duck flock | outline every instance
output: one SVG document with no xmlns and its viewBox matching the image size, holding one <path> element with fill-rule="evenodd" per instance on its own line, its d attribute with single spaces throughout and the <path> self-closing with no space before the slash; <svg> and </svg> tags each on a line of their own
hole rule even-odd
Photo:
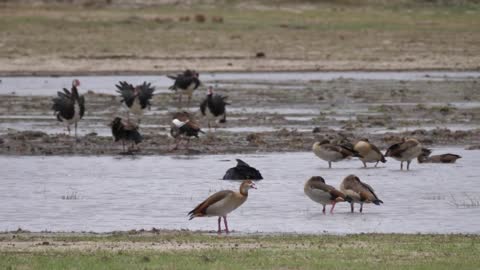
<svg viewBox="0 0 480 270">
<path fill-rule="evenodd" d="M 363 138 L 354 143 L 345 140 L 338 142 L 332 142 L 325 140 L 313 143 L 312 150 L 315 155 L 328 163 L 328 167 L 332 169 L 332 163 L 357 157 L 366 168 L 368 163 L 375 163 L 375 167 L 381 162 L 387 162 L 386 157 L 390 157 L 400 162 L 400 169 L 403 170 L 403 165 L 406 161 L 406 170 L 410 170 L 412 160 L 417 159 L 419 163 L 453 163 L 462 156 L 453 154 L 431 155 L 432 151 L 423 147 L 421 143 L 414 138 L 403 138 L 401 142 L 391 145 L 384 154 L 372 143 L 367 138 Z M 139 131 L 141 120 L 145 110 L 150 108 L 155 89 L 150 83 L 145 83 L 135 86 L 125 81 L 121 81 L 115 86 L 117 92 L 121 97 L 121 103 L 128 108 L 126 118 L 117 116 L 111 121 L 110 125 L 114 141 L 122 143 L 123 153 L 132 153 L 139 151 L 138 144 L 142 142 L 143 138 Z M 229 169 L 225 172 L 224 180 L 243 180 L 238 191 L 224 190 L 214 193 L 188 213 L 188 218 L 218 216 L 218 233 L 221 233 L 221 218 L 224 222 L 225 232 L 229 233 L 227 218 L 228 214 L 243 204 L 248 199 L 248 190 L 257 188 L 253 181 L 264 179 L 259 171 L 237 158 L 237 166 Z M 304 185 L 304 192 L 307 197 L 323 206 L 322 212 L 326 214 L 326 206 L 331 205 L 330 213 L 332 213 L 337 202 L 349 202 L 352 214 L 354 210 L 354 203 L 360 204 L 359 212 L 363 212 L 363 204 L 368 203 L 379 205 L 383 203 L 370 185 L 360 180 L 357 176 L 352 174 L 345 177 L 341 183 L 339 189 L 327 184 L 322 176 L 312 176 Z M 71 91 L 65 88 L 53 99 L 52 109 L 58 121 L 64 124 L 69 134 L 73 124 L 75 138 L 78 142 L 77 129 L 78 123 L 85 114 L 85 99 L 79 92 L 80 81 L 76 79 L 72 83 Z M 194 114 L 186 111 L 179 111 L 173 114 L 170 126 L 170 134 L 175 140 L 175 144 L 171 151 L 178 149 L 183 142 L 187 150 L 192 137 L 198 138 L 200 133 L 205 133 L 195 119 Z M 213 87 L 208 86 L 206 96 L 199 105 L 200 114 L 208 120 L 208 128 L 217 127 L 217 123 L 226 123 L 226 115 L 227 97 L 214 93 Z M 193 92 L 203 85 L 196 71 L 187 69 L 183 73 L 166 76 L 173 80 L 173 84 L 169 89 L 176 92 L 179 104 L 182 104 L 182 96 L 187 96 L 187 106 L 191 103 Z"/>
</svg>

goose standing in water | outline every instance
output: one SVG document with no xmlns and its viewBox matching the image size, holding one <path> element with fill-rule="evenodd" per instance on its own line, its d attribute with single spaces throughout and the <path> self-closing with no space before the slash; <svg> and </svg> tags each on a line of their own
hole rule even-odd
<svg viewBox="0 0 480 270">
<path fill-rule="evenodd" d="M 326 212 L 326 205 L 331 204 L 332 206 L 330 212 L 332 215 L 336 203 L 346 201 L 350 202 L 353 200 L 348 196 L 343 193 L 332 186 L 326 184 L 324 179 L 319 176 L 313 176 L 305 183 L 304 188 L 304 193 L 313 201 L 323 205 L 323 209 L 322 211 L 324 215 Z"/>
<path fill-rule="evenodd" d="M 143 84 L 135 86 L 124 81 L 121 81 L 116 85 L 117 91 L 121 96 L 122 98 L 121 102 L 126 104 L 128 110 L 127 117 L 129 120 L 129 113 L 131 112 L 136 115 L 139 120 L 143 115 L 143 110 L 147 108 L 150 109 L 151 106 L 150 101 L 152 99 L 155 88 L 151 86 L 151 83 L 144 82 Z"/>
<path fill-rule="evenodd" d="M 416 158 L 420 155 L 422 151 L 422 147 L 421 143 L 417 140 L 413 138 L 403 138 L 402 142 L 394 144 L 388 148 L 385 154 L 385 157 L 391 157 L 401 162 L 400 170 L 403 170 L 403 162 L 406 161 L 407 163 L 407 170 L 409 170 L 409 166 L 412 160 Z"/>
<path fill-rule="evenodd" d="M 167 77 L 174 80 L 174 84 L 168 88 L 177 92 L 180 104 L 182 101 L 182 95 L 187 95 L 187 105 L 189 105 L 194 91 L 202 84 L 199 79 L 199 75 L 196 71 L 187 69 L 182 74 L 174 75 L 167 75 Z"/>
<path fill-rule="evenodd" d="M 462 157 L 459 155 L 449 153 L 445 154 L 437 155 L 430 156 L 430 155 L 432 151 L 431 150 L 426 148 L 422 148 L 422 152 L 417 158 L 418 162 L 421 163 L 455 163 L 457 159 L 459 159 Z"/>
<path fill-rule="evenodd" d="M 57 92 L 57 96 L 53 100 L 53 104 L 52 108 L 56 117 L 58 121 L 65 123 L 69 136 L 70 134 L 70 126 L 74 123 L 75 131 L 75 137 L 78 141 L 77 134 L 77 125 L 78 121 L 82 118 L 85 112 L 85 101 L 84 97 L 79 95 L 77 87 L 80 86 L 80 80 L 74 79 L 72 83 L 71 91 L 63 87 L 63 92 Z"/>
<path fill-rule="evenodd" d="M 115 142 L 122 141 L 123 153 L 127 153 L 125 150 L 125 142 L 129 140 L 132 144 L 132 147 L 128 149 L 130 153 L 135 150 L 135 145 L 140 143 L 143 139 L 142 135 L 138 131 L 138 125 L 134 124 L 129 120 L 124 121 L 121 117 L 116 117 L 110 124 L 112 132 L 113 137 Z"/>
<path fill-rule="evenodd" d="M 189 113 L 184 111 L 185 112 L 180 112 L 175 114 L 172 121 L 170 132 L 171 136 L 175 139 L 175 146 L 172 150 L 176 150 L 184 137 L 187 141 L 186 145 L 186 149 L 188 149 L 190 138 L 194 137 L 198 138 L 199 133 L 205 133 L 201 129 L 199 125 L 194 120 Z"/>
<path fill-rule="evenodd" d="M 327 161 L 329 165 L 329 168 L 331 168 L 331 163 L 336 162 L 352 157 L 359 157 L 359 155 L 356 151 L 345 146 L 339 145 L 335 145 L 331 144 L 329 140 L 324 140 L 320 142 L 315 142 L 312 147 L 313 153 L 321 159 Z"/>
<path fill-rule="evenodd" d="M 204 100 L 200 105 L 200 108 L 202 115 L 207 117 L 208 123 L 208 127 L 211 128 L 211 121 L 215 122 L 217 118 L 220 118 L 219 123 L 226 123 L 226 105 L 231 105 L 226 102 L 227 96 L 223 96 L 218 94 L 214 94 L 213 86 L 209 86 L 208 89 L 207 96 Z"/>
<path fill-rule="evenodd" d="M 367 163 L 376 162 L 375 166 L 376 168 L 379 162 L 385 163 L 386 161 L 385 157 L 375 145 L 370 143 L 367 139 L 361 139 L 355 144 L 354 149 L 354 150 L 358 152 L 361 157 L 360 158 L 365 168 L 367 167 Z"/>
<path fill-rule="evenodd" d="M 371 186 L 361 181 L 356 175 L 350 175 L 345 178 L 341 184 L 340 189 L 345 195 L 351 198 L 351 212 L 354 213 L 354 203 L 360 203 L 360 214 L 363 210 L 363 203 L 373 203 L 378 206 L 384 202 L 378 198 Z"/>
<path fill-rule="evenodd" d="M 235 192 L 231 190 L 223 190 L 215 193 L 209 197 L 201 203 L 188 213 L 190 220 L 196 217 L 203 217 L 218 216 L 218 233 L 221 233 L 221 218 L 223 217 L 225 228 L 226 233 L 229 233 L 228 225 L 227 220 L 227 214 L 228 214 L 243 204 L 247 200 L 248 196 L 248 192 L 250 188 L 256 189 L 255 183 L 250 180 L 246 180 L 240 185 L 239 192 Z"/>
<path fill-rule="evenodd" d="M 236 159 L 237 163 L 236 167 L 231 168 L 227 170 L 226 174 L 224 175 L 223 180 L 259 180 L 263 179 L 263 178 L 260 172 L 243 161 L 239 159 Z"/>
</svg>

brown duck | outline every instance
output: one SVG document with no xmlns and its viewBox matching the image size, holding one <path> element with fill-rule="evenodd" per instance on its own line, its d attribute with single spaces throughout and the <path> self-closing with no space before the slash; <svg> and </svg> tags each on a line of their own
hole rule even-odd
<svg viewBox="0 0 480 270">
<path fill-rule="evenodd" d="M 247 200 L 248 196 L 248 190 L 252 188 L 256 189 L 255 183 L 250 180 L 244 180 L 240 186 L 239 192 L 235 192 L 231 190 L 223 190 L 215 193 L 209 197 L 201 203 L 188 213 L 190 220 L 196 217 L 203 217 L 218 216 L 218 233 L 221 233 L 221 219 L 223 216 L 225 228 L 226 233 L 229 233 L 228 225 L 227 220 L 227 214 L 228 214 L 243 204 Z"/>
<path fill-rule="evenodd" d="M 361 157 L 360 158 L 365 168 L 367 167 L 367 163 L 369 163 L 376 162 L 375 166 L 376 168 L 379 162 L 385 163 L 386 161 L 384 156 L 376 146 L 368 141 L 368 139 L 361 139 L 355 144 L 354 149 L 354 150 L 358 152 Z"/>
<path fill-rule="evenodd" d="M 407 163 L 407 170 L 409 170 L 409 166 L 412 160 L 416 158 L 420 155 L 422 151 L 422 147 L 421 143 L 417 140 L 412 138 L 403 138 L 402 142 L 393 145 L 388 148 L 386 152 L 385 157 L 391 157 L 402 162 L 400 167 L 403 171 L 403 162 L 406 161 Z"/>
<path fill-rule="evenodd" d="M 346 201 L 350 202 L 353 200 L 332 186 L 326 184 L 324 179 L 320 176 L 313 176 L 305 183 L 304 188 L 304 193 L 313 201 L 323 205 L 323 209 L 322 211 L 325 215 L 326 209 L 326 205 L 331 204 L 332 206 L 330 212 L 332 215 L 336 203 Z"/>
<path fill-rule="evenodd" d="M 373 203 L 379 205 L 384 202 L 378 198 L 371 186 L 361 181 L 356 175 L 350 175 L 345 178 L 341 184 L 340 189 L 344 194 L 352 199 L 350 203 L 351 205 L 351 212 L 354 213 L 354 203 L 360 203 L 360 212 L 363 212 L 363 203 Z"/>
<path fill-rule="evenodd" d="M 355 156 L 359 156 L 357 152 L 346 145 L 337 145 L 331 144 L 329 140 L 324 140 L 320 142 L 315 142 L 312 147 L 314 154 L 320 158 L 328 162 L 330 169 L 332 162 L 336 162 Z"/>
<path fill-rule="evenodd" d="M 455 163 L 457 159 L 463 158 L 459 155 L 449 153 L 445 154 L 437 155 L 430 156 L 430 155 L 432 151 L 431 150 L 426 148 L 422 148 L 422 152 L 417 158 L 417 159 L 419 163 Z"/>
</svg>

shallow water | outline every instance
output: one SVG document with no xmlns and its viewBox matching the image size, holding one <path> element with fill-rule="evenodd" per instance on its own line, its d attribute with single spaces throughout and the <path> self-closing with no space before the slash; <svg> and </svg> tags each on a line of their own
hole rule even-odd
<svg viewBox="0 0 480 270">
<path fill-rule="evenodd" d="M 480 206 L 474 206 L 480 199 L 480 151 L 468 151 L 458 148 L 434 149 L 434 154 L 450 152 L 464 156 L 455 164 L 411 164 L 412 171 L 400 171 L 398 162 L 391 160 L 377 168 L 362 169 L 360 160 L 351 160 L 332 164 L 334 169 L 327 169 L 327 163 L 320 160 L 311 153 L 278 153 L 259 155 L 170 156 L 114 157 L 66 157 L 62 156 L 44 157 L 12 157 L 0 156 L 2 183 L 0 187 L 0 230 L 15 230 L 19 228 L 35 231 L 89 231 L 102 232 L 116 230 L 163 228 L 169 229 L 216 230 L 216 218 L 199 218 L 188 221 L 186 213 L 210 194 L 221 189 L 237 189 L 239 182 L 219 180 L 227 169 L 235 165 L 234 158 L 240 158 L 261 170 L 265 180 L 258 182 L 258 190 L 252 190 L 246 203 L 229 216 L 229 227 L 238 232 L 333 233 L 337 234 L 369 232 L 388 233 L 480 233 Z M 363 214 L 356 212 L 352 215 L 347 204 L 338 204 L 334 215 L 321 213 L 321 206 L 309 200 L 303 193 L 304 182 L 312 175 L 322 175 L 330 185 L 338 186 L 344 177 L 353 173 L 373 186 L 379 197 L 385 202 L 383 206 L 365 205 Z"/>
<path fill-rule="evenodd" d="M 443 81 L 448 80 L 473 80 L 480 79 L 480 72 L 456 72 L 427 71 L 423 72 L 266 72 L 244 73 L 201 73 L 201 80 L 208 84 L 214 84 L 221 80 L 223 84 L 229 81 L 248 80 L 254 80 L 261 84 L 267 82 L 304 81 L 330 80 L 341 79 L 356 79 L 361 80 L 365 79 L 376 80 L 403 80 L 407 81 L 418 80 Z M 157 76 L 126 76 L 122 75 L 108 76 L 99 76 L 31 77 L 27 76 L 13 77 L 1 77 L 0 88 L 0 95 L 12 94 L 21 95 L 55 95 L 57 91 L 65 87 L 70 88 L 73 79 L 78 78 L 82 83 L 80 87 L 82 91 L 92 89 L 97 93 L 116 94 L 114 85 L 123 80 L 133 84 L 140 84 L 145 81 L 150 82 L 157 88 L 156 93 L 162 93 L 169 92 L 168 87 L 172 85 L 172 80 L 168 78 L 162 73 Z M 254 83 L 250 82 L 248 85 L 252 86 Z"/>
</svg>

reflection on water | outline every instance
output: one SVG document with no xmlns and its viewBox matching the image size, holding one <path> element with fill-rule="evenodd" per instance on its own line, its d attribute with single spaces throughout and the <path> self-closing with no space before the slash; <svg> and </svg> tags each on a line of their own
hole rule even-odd
<svg viewBox="0 0 480 270">
<path fill-rule="evenodd" d="M 15 230 L 19 227 L 34 231 L 48 230 L 55 231 L 94 231 L 99 232 L 157 227 L 169 229 L 216 230 L 216 218 L 200 218 L 188 221 L 186 213 L 213 192 L 223 189 L 237 189 L 239 182 L 220 180 L 227 169 L 236 165 L 235 158 L 240 158 L 260 170 L 265 179 L 258 183 L 258 190 L 251 190 L 247 203 L 229 216 L 231 229 L 242 232 L 346 233 L 372 232 L 425 233 L 480 233 L 480 207 L 469 207 L 469 198 L 480 201 L 480 152 L 453 148 L 435 149 L 434 153 L 452 152 L 464 156 L 455 164 L 412 164 L 412 171 L 399 171 L 399 163 L 391 160 L 377 168 L 361 169 L 362 165 L 357 159 L 333 164 L 333 169 L 327 169 L 327 164 L 310 153 L 287 153 L 237 156 L 223 155 L 206 156 L 78 157 L 0 157 L 0 163 L 9 165 L 0 167 L 2 182 L 0 189 L 0 230 Z M 365 205 L 363 214 L 358 213 L 350 214 L 348 204 L 339 204 L 334 215 L 322 215 L 321 206 L 309 200 L 303 193 L 303 184 L 311 175 L 322 175 L 330 185 L 338 186 L 343 177 L 352 173 L 357 174 L 360 178 L 374 187 L 379 197 L 385 202 L 383 206 Z"/>
</svg>

